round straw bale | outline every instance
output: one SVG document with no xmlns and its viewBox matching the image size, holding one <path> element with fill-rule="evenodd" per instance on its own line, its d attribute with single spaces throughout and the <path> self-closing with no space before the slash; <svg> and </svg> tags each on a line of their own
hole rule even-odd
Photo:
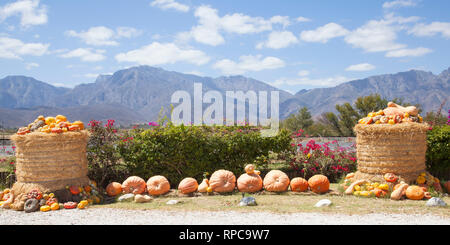
<svg viewBox="0 0 450 245">
<path fill-rule="evenodd" d="M 384 181 L 383 177 L 385 173 L 393 173 L 400 176 L 400 180 L 411 183 L 416 179 L 418 175 L 426 170 L 425 160 L 425 156 L 427 148 L 426 133 L 429 127 L 427 124 L 417 123 L 403 123 L 394 125 L 382 124 L 374 124 L 370 125 L 358 124 L 353 128 L 357 136 L 356 141 L 358 166 L 358 170 L 355 174 L 355 179 L 365 179 L 373 181 Z"/>
</svg>

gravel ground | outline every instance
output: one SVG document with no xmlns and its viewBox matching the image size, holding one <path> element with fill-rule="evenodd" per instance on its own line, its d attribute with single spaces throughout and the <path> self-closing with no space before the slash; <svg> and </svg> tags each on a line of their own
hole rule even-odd
<svg viewBox="0 0 450 245">
<path fill-rule="evenodd" d="M 191 212 L 148 210 L 133 210 L 102 208 L 95 209 L 77 210 L 66 210 L 54 211 L 45 213 L 39 212 L 28 214 L 21 212 L 9 210 L 0 210 L 0 225 L 31 225 L 36 224 L 40 225 L 44 224 L 55 225 L 116 225 L 120 224 L 129 225 L 244 225 L 300 225 L 305 224 L 312 225 L 407 225 L 450 225 L 450 219 L 432 215 L 387 214 L 347 215 L 338 214 L 310 213 L 279 214 L 266 212 L 247 212 Z"/>
</svg>

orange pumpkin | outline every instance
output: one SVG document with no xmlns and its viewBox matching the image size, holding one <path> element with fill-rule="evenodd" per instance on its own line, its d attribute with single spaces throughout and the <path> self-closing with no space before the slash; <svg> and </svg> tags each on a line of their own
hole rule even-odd
<svg viewBox="0 0 450 245">
<path fill-rule="evenodd" d="M 155 196 L 162 195 L 166 193 L 170 190 L 170 184 L 168 180 L 163 176 L 159 175 L 149 178 L 146 184 L 148 193 Z"/>
<path fill-rule="evenodd" d="M 146 184 L 145 180 L 137 176 L 130 176 L 132 177 L 128 177 L 122 184 L 122 188 L 124 193 L 141 194 L 145 192 L 146 190 Z"/>
<path fill-rule="evenodd" d="M 113 182 L 107 185 L 109 186 L 106 187 L 106 191 L 109 196 L 116 196 L 122 193 L 122 185 L 120 183 L 116 182 Z"/>
<path fill-rule="evenodd" d="M 450 194 L 450 180 L 446 182 L 443 184 L 443 185 L 447 192 L 448 193 Z"/>
<path fill-rule="evenodd" d="M 249 164 L 245 166 L 245 172 L 248 174 L 253 174 L 255 169 L 255 166 L 253 164 Z"/>
<path fill-rule="evenodd" d="M 329 190 L 330 183 L 327 177 L 323 175 L 313 175 L 308 181 L 309 186 L 312 192 L 313 191 L 315 193 L 320 194 L 328 192 Z"/>
<path fill-rule="evenodd" d="M 79 187 L 75 186 L 70 186 L 69 188 L 70 192 L 74 195 L 77 195 L 81 192 Z"/>
<path fill-rule="evenodd" d="M 421 187 L 414 185 L 410 186 L 406 189 L 406 196 L 408 199 L 415 200 L 422 200 L 424 197 L 425 193 Z"/>
<path fill-rule="evenodd" d="M 246 192 L 250 193 L 259 191 L 263 188 L 263 183 L 262 179 L 259 175 L 255 174 L 251 174 L 245 173 L 240 176 L 237 180 L 237 186 L 239 191 L 242 192 Z"/>
<path fill-rule="evenodd" d="M 387 173 L 384 175 L 384 179 L 388 182 L 393 183 L 397 181 L 398 180 L 398 176 L 394 175 L 396 174 L 391 173 Z"/>
<path fill-rule="evenodd" d="M 188 177 L 184 179 L 179 183 L 178 189 L 181 193 L 186 194 L 188 194 L 197 191 L 198 185 L 196 179 L 189 177 Z"/>
<path fill-rule="evenodd" d="M 303 192 L 308 190 L 309 184 L 308 186 L 308 182 L 306 179 L 299 177 L 295 177 L 297 178 L 293 178 L 290 182 L 290 185 L 291 191 L 298 192 Z"/>
<path fill-rule="evenodd" d="M 82 130 L 84 129 L 84 123 L 80 121 L 76 121 L 71 124 L 72 125 L 78 125 L 79 129 Z"/>
<path fill-rule="evenodd" d="M 279 170 L 270 170 L 272 171 L 268 172 L 264 178 L 263 184 L 265 190 L 273 192 L 282 192 L 286 191 L 289 185 L 290 181 L 288 176 L 283 172 Z"/>
<path fill-rule="evenodd" d="M 234 174 L 230 171 L 221 169 L 214 172 L 211 176 L 209 182 L 212 189 L 212 191 L 222 193 L 227 192 L 231 192 L 235 189 L 236 183 L 236 178 Z"/>
</svg>

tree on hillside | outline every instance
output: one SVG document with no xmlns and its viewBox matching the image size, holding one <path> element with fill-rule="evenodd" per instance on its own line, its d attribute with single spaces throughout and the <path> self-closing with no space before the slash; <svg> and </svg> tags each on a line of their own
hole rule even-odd
<svg viewBox="0 0 450 245">
<path fill-rule="evenodd" d="M 354 125 L 356 124 L 360 117 L 357 111 L 354 110 L 350 103 L 345 103 L 342 105 L 336 105 L 336 109 L 339 113 L 338 117 L 339 119 L 339 126 L 344 136 L 354 136 L 353 129 Z"/>
<path fill-rule="evenodd" d="M 339 120 L 337 116 L 332 112 L 325 112 L 327 113 L 323 113 L 319 119 L 319 122 L 326 126 L 328 130 L 334 133 L 333 135 L 326 135 L 329 136 L 343 136 L 343 133 L 340 128 L 339 124 Z"/>
<path fill-rule="evenodd" d="M 292 114 L 286 119 L 282 122 L 282 127 L 287 129 L 291 131 L 297 131 L 300 129 L 307 131 L 307 130 L 314 122 L 312 118 L 311 114 L 307 108 L 308 107 L 303 107 L 296 113 L 298 114 Z"/>
<path fill-rule="evenodd" d="M 360 118 L 365 117 L 368 113 L 373 112 L 375 112 L 383 109 L 386 108 L 388 102 L 387 100 L 382 98 L 379 94 L 374 94 L 368 96 L 362 97 L 362 96 L 357 98 L 355 102 L 355 106 L 358 111 L 359 115 Z"/>
</svg>

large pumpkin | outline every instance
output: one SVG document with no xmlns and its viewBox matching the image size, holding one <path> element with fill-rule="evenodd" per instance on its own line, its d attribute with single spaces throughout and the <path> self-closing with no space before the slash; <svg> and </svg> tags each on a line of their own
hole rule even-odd
<svg viewBox="0 0 450 245">
<path fill-rule="evenodd" d="M 290 182 L 291 191 L 298 192 L 303 192 L 308 190 L 309 184 L 308 186 L 308 182 L 306 179 L 299 177 L 295 177 L 297 178 L 293 178 Z"/>
<path fill-rule="evenodd" d="M 209 182 L 212 189 L 212 191 L 221 193 L 228 192 L 232 192 L 234 189 L 236 185 L 236 178 L 234 174 L 230 171 L 221 169 L 223 170 L 218 170 L 213 173 L 210 178 Z"/>
<path fill-rule="evenodd" d="M 421 200 L 424 198 L 425 194 L 424 189 L 423 191 L 422 187 L 421 187 L 414 185 L 410 186 L 406 189 L 406 196 L 408 199 L 415 200 Z"/>
<path fill-rule="evenodd" d="M 279 170 L 270 170 L 272 171 L 268 172 L 264 178 L 263 184 L 265 190 L 273 192 L 282 192 L 286 191 L 290 183 L 289 177 L 283 172 Z"/>
<path fill-rule="evenodd" d="M 254 174 L 249 174 L 245 173 L 240 176 L 237 180 L 237 187 L 240 192 L 246 192 L 250 193 L 259 191 L 263 188 L 263 183 L 262 179 L 259 175 L 252 173 Z"/>
<path fill-rule="evenodd" d="M 308 180 L 308 184 L 312 192 L 313 191 L 315 193 L 320 194 L 328 192 L 330 184 L 330 183 L 327 177 L 323 175 L 314 175 Z"/>
<path fill-rule="evenodd" d="M 122 193 L 122 185 L 120 183 L 116 182 L 113 182 L 107 185 L 109 186 L 106 187 L 106 191 L 108 195 L 112 197 L 115 196 L 120 195 L 118 194 Z"/>
<path fill-rule="evenodd" d="M 149 178 L 146 184 L 148 193 L 155 196 L 162 195 L 166 193 L 170 190 L 170 184 L 168 180 L 163 176 L 159 175 Z"/>
<path fill-rule="evenodd" d="M 122 184 L 122 188 L 124 193 L 141 194 L 145 192 L 146 190 L 146 184 L 145 180 L 137 176 L 130 176 L 132 177 L 128 177 Z"/>
<path fill-rule="evenodd" d="M 186 194 L 188 194 L 197 191 L 198 185 L 198 183 L 195 178 L 188 177 L 184 179 L 179 183 L 178 189 L 181 193 Z"/>
</svg>

